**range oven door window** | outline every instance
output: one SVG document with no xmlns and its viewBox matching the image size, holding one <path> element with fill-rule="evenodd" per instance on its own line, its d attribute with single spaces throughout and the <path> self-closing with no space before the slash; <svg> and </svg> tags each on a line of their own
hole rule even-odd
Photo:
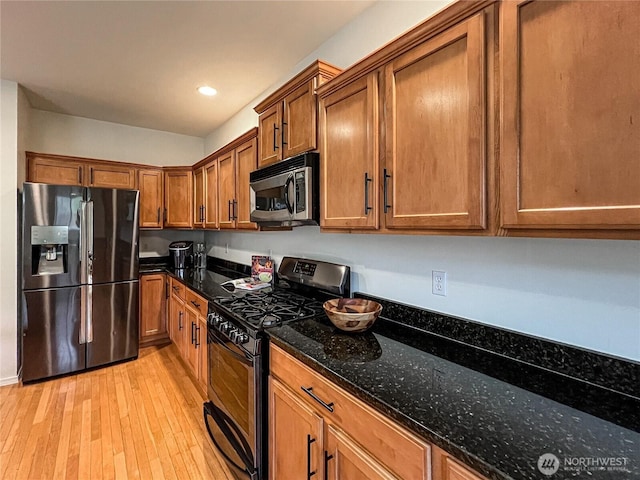
<svg viewBox="0 0 640 480">
<path fill-rule="evenodd" d="M 257 424 L 261 418 L 259 400 L 261 393 L 260 379 L 261 371 L 259 356 L 253 357 L 247 355 L 234 344 L 214 330 L 209 330 L 208 335 L 209 361 L 208 384 L 208 393 L 210 401 L 205 404 L 204 409 L 205 423 L 214 444 L 227 461 L 237 479 L 259 479 L 261 447 L 259 440 L 261 433 L 261 426 Z"/>
</svg>

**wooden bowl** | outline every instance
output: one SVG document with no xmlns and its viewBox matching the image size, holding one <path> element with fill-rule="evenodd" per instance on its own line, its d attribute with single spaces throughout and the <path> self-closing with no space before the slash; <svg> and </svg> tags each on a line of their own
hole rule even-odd
<svg viewBox="0 0 640 480">
<path fill-rule="evenodd" d="M 331 322 L 339 329 L 348 332 L 362 332 L 368 329 L 372 326 L 382 310 L 382 306 L 378 303 L 374 301 L 358 298 L 340 298 L 327 301 L 322 305 Z"/>
</svg>

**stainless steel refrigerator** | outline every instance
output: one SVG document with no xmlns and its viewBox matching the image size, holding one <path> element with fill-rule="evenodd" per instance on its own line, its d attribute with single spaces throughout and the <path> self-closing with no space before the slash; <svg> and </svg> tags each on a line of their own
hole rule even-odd
<svg viewBox="0 0 640 480">
<path fill-rule="evenodd" d="M 139 328 L 138 309 L 138 237 L 139 191 L 26 183 L 23 188 L 22 217 L 22 380 L 27 382 L 107 364 L 137 356 Z"/>
</svg>

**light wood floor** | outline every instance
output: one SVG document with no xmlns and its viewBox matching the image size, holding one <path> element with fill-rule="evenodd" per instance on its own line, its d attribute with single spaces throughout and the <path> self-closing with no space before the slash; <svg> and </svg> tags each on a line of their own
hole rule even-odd
<svg viewBox="0 0 640 480">
<path fill-rule="evenodd" d="M 137 360 L 114 366 L 33 385 L 16 385 L 0 388 L 0 479 L 146 479 L 205 479 L 226 480 L 232 477 L 210 441 L 202 419 L 202 404 L 204 399 L 181 363 L 175 345 L 143 348 Z"/>
</svg>

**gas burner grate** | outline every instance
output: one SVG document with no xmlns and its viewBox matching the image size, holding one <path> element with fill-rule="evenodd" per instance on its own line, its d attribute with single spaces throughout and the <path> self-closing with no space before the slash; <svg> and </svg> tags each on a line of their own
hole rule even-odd
<svg viewBox="0 0 640 480">
<path fill-rule="evenodd" d="M 276 326 L 296 320 L 300 320 L 318 315 L 322 309 L 319 302 L 288 291 L 274 291 L 269 293 L 261 292 L 253 292 L 218 300 L 218 304 L 245 321 L 259 328 L 265 328 Z"/>
</svg>

